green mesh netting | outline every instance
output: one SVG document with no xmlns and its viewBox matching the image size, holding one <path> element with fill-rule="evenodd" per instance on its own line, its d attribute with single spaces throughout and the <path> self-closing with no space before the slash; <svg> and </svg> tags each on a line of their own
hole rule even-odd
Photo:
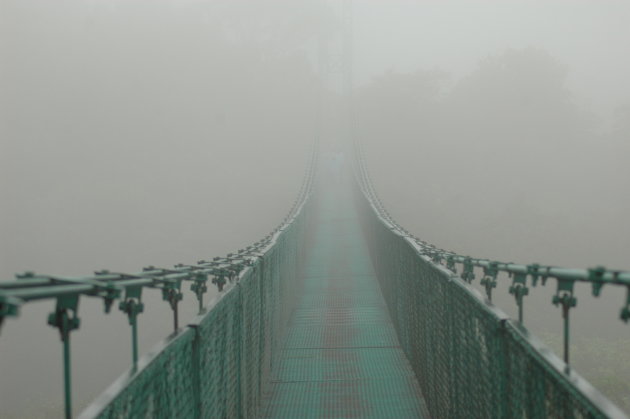
<svg viewBox="0 0 630 419">
<path fill-rule="evenodd" d="M 120 385 L 101 406 L 92 407 L 90 412 L 101 418 L 222 418 L 254 417 L 259 408 L 265 383 L 268 379 L 276 351 L 291 310 L 291 305 L 301 286 L 297 273 L 300 269 L 308 208 L 304 206 L 293 222 L 278 233 L 274 244 L 251 267 L 241 274 L 240 280 L 225 291 L 220 299 L 207 313 L 167 342 L 159 352 L 141 365 L 140 370 Z"/>
<path fill-rule="evenodd" d="M 606 402 L 599 404 L 577 385 L 573 375 L 564 373 L 562 363 L 554 361 L 554 357 L 535 348 L 531 337 L 506 315 L 477 296 L 475 291 L 445 268 L 435 264 L 419 253 L 412 243 L 379 217 L 360 190 L 356 197 L 373 262 L 402 347 L 414 370 L 432 418 L 603 418 L 611 416 Z"/>
</svg>

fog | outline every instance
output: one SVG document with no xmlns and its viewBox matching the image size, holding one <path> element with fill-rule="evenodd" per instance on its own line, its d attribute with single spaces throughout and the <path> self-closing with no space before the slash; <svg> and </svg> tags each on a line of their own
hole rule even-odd
<svg viewBox="0 0 630 419">
<path fill-rule="evenodd" d="M 257 241 L 281 221 L 298 192 L 313 140 L 334 143 L 346 139 L 340 121 L 345 118 L 334 66 L 339 50 L 340 3 L 320 0 L 280 1 L 0 0 L 0 273 L 4 281 L 25 270 L 62 275 L 83 275 L 102 268 L 133 273 L 147 265 L 169 266 L 224 254 Z M 459 253 L 496 260 L 584 267 L 630 268 L 630 85 L 626 80 L 630 70 L 630 3 L 619 1 L 356 1 L 352 9 L 353 138 L 363 142 L 375 186 L 394 217 L 419 237 Z M 25 305 L 19 318 L 5 320 L 0 337 L 0 417 L 59 417 L 61 410 L 61 348 L 57 331 L 44 324 L 54 302 Z M 590 289 L 579 290 L 574 320 L 576 369 L 628 411 L 628 329 L 617 317 L 624 297 L 620 291 L 605 287 L 602 298 L 590 299 Z M 83 298 L 80 307 L 81 329 L 73 334 L 75 410 L 79 411 L 129 366 L 129 329 L 120 311 L 104 316 L 100 302 Z M 551 305 L 552 286 L 533 291 L 526 304 L 526 324 L 555 347 L 560 325 L 560 310 Z M 171 331 L 171 314 L 157 293 L 146 292 L 147 306 L 139 321 L 142 354 Z M 496 292 L 498 305 L 513 314 L 514 302 L 502 285 Z M 196 303 L 188 293 L 182 305 L 184 319 L 194 315 Z"/>
<path fill-rule="evenodd" d="M 603 265 L 615 269 L 627 269 L 630 264 L 630 87 L 624 77 L 630 70 L 628 51 L 630 4 L 619 2 L 400 2 L 379 14 L 375 7 L 365 11 L 366 21 L 355 15 L 356 61 L 377 70 L 375 76 L 360 78 L 355 95 L 355 134 L 364 144 L 376 189 L 397 221 L 424 240 L 461 254 L 507 262 L 536 263 L 585 268 Z M 578 306 L 572 312 L 572 365 L 625 411 L 630 410 L 629 391 L 628 326 L 619 320 L 619 312 L 625 301 L 625 289 L 606 288 L 599 299 L 591 297 L 590 287 L 577 287 Z M 525 303 L 525 325 L 561 354 L 561 310 L 550 303 L 556 284 L 531 289 Z M 501 277 L 494 301 L 512 316 L 516 316 L 516 303 L 507 290 L 512 280 Z M 384 23 L 388 29 L 369 31 L 367 26 L 383 28 L 374 22 Z M 360 40 L 368 37 L 374 42 L 362 44 Z"/>
</svg>

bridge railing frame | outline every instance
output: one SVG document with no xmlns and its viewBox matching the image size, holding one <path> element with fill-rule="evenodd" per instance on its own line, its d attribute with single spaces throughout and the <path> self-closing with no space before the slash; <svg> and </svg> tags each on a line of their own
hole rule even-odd
<svg viewBox="0 0 630 419">
<path fill-rule="evenodd" d="M 16 275 L 17 280 L 0 282 L 0 329 L 6 317 L 17 317 L 22 307 L 31 302 L 41 300 L 56 300 L 56 310 L 48 316 L 48 324 L 59 330 L 63 348 L 64 413 L 66 418 L 72 418 L 72 394 L 70 338 L 71 332 L 79 328 L 78 306 L 81 297 L 94 297 L 103 299 L 105 313 L 109 313 L 115 302 L 119 301 L 119 309 L 127 315 L 131 328 L 132 364 L 129 370 L 82 413 L 82 417 L 139 417 L 143 402 L 136 396 L 121 403 L 121 399 L 133 387 L 151 386 L 148 378 L 163 366 L 170 365 L 172 376 L 160 384 L 173 391 L 172 380 L 187 378 L 187 388 L 195 398 L 199 397 L 204 381 L 190 367 L 201 360 L 200 344 L 205 338 L 199 331 L 207 328 L 212 319 L 225 306 L 240 307 L 248 302 L 245 288 L 251 283 L 259 284 L 258 292 L 263 292 L 263 281 L 259 278 L 273 276 L 280 294 L 276 297 L 289 300 L 299 286 L 296 273 L 302 260 L 302 249 L 296 242 L 303 237 L 308 226 L 309 198 L 314 184 L 318 154 L 315 142 L 299 193 L 290 210 L 281 223 L 266 237 L 252 245 L 223 257 L 199 261 L 195 264 L 178 264 L 171 268 L 146 267 L 139 273 L 117 273 L 104 270 L 85 277 L 66 277 L 37 274 L 30 272 Z M 159 289 L 173 313 L 173 333 L 148 354 L 139 359 L 137 337 L 137 316 L 144 311 L 141 292 L 146 288 Z M 204 403 L 198 401 L 184 407 L 164 391 L 160 400 L 153 400 L 159 408 L 150 417 L 212 417 Z M 181 286 L 184 281 L 189 281 L 197 300 L 199 317 L 181 329 L 179 322 L 178 306 L 183 296 Z M 273 333 L 278 333 L 281 324 L 288 319 L 288 307 L 282 305 L 280 313 L 273 314 Z M 209 278 L 222 292 L 205 306 L 203 300 Z M 190 349 L 189 358 L 180 365 L 165 360 L 183 347 Z M 245 407 L 239 405 L 239 412 L 249 411 L 260 401 L 261 383 L 256 384 L 257 393 Z M 272 365 L 275 339 L 259 349 L 267 351 L 264 365 Z M 268 372 L 266 367 L 262 368 L 257 379 L 264 380 Z M 183 375 L 172 373 L 178 367 L 187 372 Z M 168 410 L 174 406 L 182 406 L 182 411 Z M 242 373 L 251 375 L 253 370 L 243 369 Z M 233 389 L 241 396 L 241 386 Z M 285 255 L 277 249 L 285 246 Z M 223 320 L 230 322 L 233 318 L 224 316 Z"/>
<path fill-rule="evenodd" d="M 413 368 L 432 416 L 443 418 L 478 417 L 515 417 L 628 418 L 624 413 L 571 368 L 568 362 L 568 309 L 574 306 L 573 283 L 580 281 L 591 282 L 596 296 L 604 284 L 630 287 L 630 273 L 613 271 L 597 268 L 590 271 L 495 262 L 462 256 L 442 250 L 415 237 L 394 221 L 376 194 L 369 176 L 362 151 L 357 143 L 355 147 L 354 170 L 357 183 L 356 199 L 374 265 L 401 344 Z M 527 278 L 534 283 L 538 280 L 556 279 L 558 286 L 553 302 L 563 307 L 565 318 L 565 361 L 561 360 L 523 326 L 522 297 L 527 294 Z M 498 272 L 510 272 L 514 281 L 511 291 L 521 308 L 519 319 L 512 319 L 492 303 L 491 296 Z M 485 296 L 471 285 L 474 275 L 473 267 L 484 268 Z M 627 307 L 627 303 L 620 315 L 625 322 Z"/>
<path fill-rule="evenodd" d="M 298 242 L 309 226 L 304 222 L 308 211 L 307 207 L 300 209 L 298 217 L 274 234 L 272 240 L 253 264 L 240 273 L 237 280 L 230 284 L 210 303 L 206 312 L 194 319 L 174 336 L 166 340 L 141 360 L 137 371 L 130 370 L 113 384 L 82 414 L 80 418 L 161 417 L 165 418 L 176 417 L 207 418 L 214 417 L 253 417 L 258 413 L 265 383 L 268 379 L 282 334 L 290 313 L 289 303 L 299 291 L 300 283 L 296 280 L 302 259 Z"/>
</svg>

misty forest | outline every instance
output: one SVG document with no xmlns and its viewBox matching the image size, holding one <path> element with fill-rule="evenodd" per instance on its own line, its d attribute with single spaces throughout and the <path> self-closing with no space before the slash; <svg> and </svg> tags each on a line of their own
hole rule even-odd
<svg viewBox="0 0 630 419">
<path fill-rule="evenodd" d="M 191 264 L 240 249 L 261 239 L 281 222 L 300 193 L 315 143 L 323 155 L 343 156 L 350 166 L 351 143 L 360 144 L 374 189 L 395 220 L 420 239 L 462 255 L 498 261 L 587 269 L 598 267 L 630 271 L 630 3 L 621 1 L 429 0 L 294 0 L 130 0 L 0 0 L 0 281 L 12 281 L 17 273 L 81 276 L 103 269 L 134 273 L 149 265 Z M 0 326 L 0 418 L 57 418 L 63 413 L 62 350 L 58 332 L 45 322 L 55 303 L 51 298 L 19 306 L 19 317 L 5 317 Z M 577 283 L 577 306 L 571 310 L 571 367 L 624 412 L 630 413 L 630 327 L 618 318 L 629 287 L 606 286 L 595 298 L 588 283 Z M 73 412 L 77 415 L 130 367 L 128 318 L 116 307 L 105 316 L 100 299 L 80 298 L 80 329 L 72 333 Z M 562 310 L 551 303 L 557 287 L 552 281 L 530 288 L 525 309 L 526 328 L 562 358 Z M 145 355 L 172 332 L 171 311 L 158 291 L 143 292 L 144 312 L 138 318 L 139 355 Z M 519 315 L 507 274 L 493 292 L 493 303 L 513 319 Z M 185 284 L 178 314 L 183 326 L 198 314 L 194 295 Z M 206 300 L 222 297 L 216 286 L 209 282 Z M 322 175 L 320 183 L 344 182 Z M 476 280 L 471 286 L 483 294 L 485 288 Z"/>
</svg>

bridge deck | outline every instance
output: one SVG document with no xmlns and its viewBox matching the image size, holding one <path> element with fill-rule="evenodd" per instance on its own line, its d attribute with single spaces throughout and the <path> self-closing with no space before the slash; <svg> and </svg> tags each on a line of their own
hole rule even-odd
<svg viewBox="0 0 630 419">
<path fill-rule="evenodd" d="M 273 368 L 271 386 L 265 397 L 265 404 L 262 411 L 265 418 L 412 418 L 427 417 L 423 400 L 412 370 L 400 347 L 374 272 L 351 197 L 349 188 L 340 187 L 319 196 L 315 236 L 307 258 L 303 296 L 296 306 L 279 360 Z"/>
</svg>

